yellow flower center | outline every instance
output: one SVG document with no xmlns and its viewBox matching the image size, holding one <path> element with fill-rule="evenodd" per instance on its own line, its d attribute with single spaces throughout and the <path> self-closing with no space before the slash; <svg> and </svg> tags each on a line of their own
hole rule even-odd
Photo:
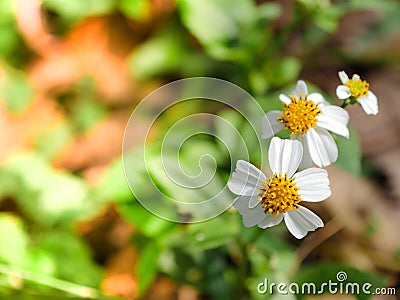
<svg viewBox="0 0 400 300">
<path fill-rule="evenodd" d="M 290 95 L 291 100 L 292 100 L 290 104 L 285 104 L 284 110 L 281 112 L 282 116 L 281 118 L 277 118 L 277 122 L 283 123 L 286 129 L 290 130 L 290 136 L 300 132 L 303 136 L 310 128 L 315 128 L 317 123 L 317 116 L 322 113 L 318 106 L 313 101 L 305 99 L 297 99 L 292 95 Z"/>
<path fill-rule="evenodd" d="M 356 98 L 358 98 L 364 96 L 368 94 L 369 87 L 369 83 L 360 79 L 355 80 L 349 79 L 345 84 L 345 86 L 349 87 L 351 94 Z"/>
<path fill-rule="evenodd" d="M 298 209 L 299 205 L 298 204 L 302 201 L 300 196 L 298 193 L 299 188 L 295 185 L 294 178 L 288 178 L 287 172 L 284 177 L 276 173 L 272 176 L 274 177 L 269 177 L 263 184 L 263 188 L 260 189 L 259 200 L 262 204 L 265 214 L 270 213 L 276 217 L 279 213 L 284 213 L 289 210 Z"/>
</svg>

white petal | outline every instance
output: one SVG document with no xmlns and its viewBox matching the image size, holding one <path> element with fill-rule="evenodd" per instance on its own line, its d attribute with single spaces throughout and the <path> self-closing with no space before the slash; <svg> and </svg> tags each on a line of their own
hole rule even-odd
<svg viewBox="0 0 400 300">
<path fill-rule="evenodd" d="M 234 203 L 234 207 L 238 209 L 239 213 L 242 215 L 243 221 L 244 226 L 249 227 L 256 225 L 259 222 L 265 217 L 264 211 L 260 202 L 259 201 L 258 205 L 253 208 L 249 208 L 249 201 L 250 197 L 244 196 L 239 196 L 241 197 L 236 198 Z"/>
<path fill-rule="evenodd" d="M 338 72 L 338 75 L 340 79 L 343 84 L 346 84 L 347 81 L 349 81 L 349 78 L 345 71 L 342 71 Z"/>
<path fill-rule="evenodd" d="M 238 195 L 243 195 L 250 196 L 255 195 L 259 193 L 258 189 L 263 185 L 261 183 L 266 180 L 266 176 L 257 168 L 251 164 L 240 159 L 237 163 L 235 172 L 233 173 L 231 178 L 228 182 L 228 186 L 230 190 L 234 193 Z"/>
<path fill-rule="evenodd" d="M 298 80 L 297 83 L 295 90 L 293 91 L 293 95 L 296 96 L 298 96 L 300 93 L 303 97 L 304 98 L 308 93 L 308 91 L 306 83 L 302 80 Z"/>
<path fill-rule="evenodd" d="M 290 232 L 298 239 L 303 238 L 309 231 L 313 231 L 319 227 L 323 227 L 324 225 L 322 221 L 318 216 L 308 209 L 302 206 L 297 210 L 291 210 L 285 213 L 284 219 L 287 227 Z"/>
<path fill-rule="evenodd" d="M 357 81 L 360 80 L 360 76 L 356 74 L 353 74 L 352 79 L 353 81 Z"/>
<path fill-rule="evenodd" d="M 312 166 L 312 160 L 310 155 L 308 146 L 307 139 L 300 134 L 296 134 L 294 137 L 301 142 L 301 143 L 303 147 L 303 155 L 302 159 L 298 168 L 302 170 L 308 168 Z"/>
<path fill-rule="evenodd" d="M 329 105 L 329 102 L 324 98 L 322 94 L 318 93 L 312 93 L 308 95 L 307 99 L 311 100 L 312 101 L 316 104 L 318 105 L 319 104 Z"/>
<path fill-rule="evenodd" d="M 351 96 L 351 92 L 349 87 L 343 85 L 339 85 L 336 89 L 336 94 L 339 99 L 346 99 L 350 97 Z"/>
<path fill-rule="evenodd" d="M 256 195 L 250 196 L 249 199 L 249 208 L 251 209 L 258 205 L 260 203 L 258 194 Z"/>
<path fill-rule="evenodd" d="M 370 91 L 369 91 L 367 95 L 359 98 L 357 100 L 361 105 L 365 112 L 368 114 L 376 115 L 378 112 L 378 103 L 376 95 Z"/>
<path fill-rule="evenodd" d="M 327 129 L 335 133 L 343 136 L 347 138 L 349 137 L 349 131 L 347 127 L 349 120 L 349 116 L 348 112 L 344 109 L 338 106 L 332 105 L 321 107 L 322 114 L 317 116 L 318 123 L 317 121 L 317 126 Z"/>
<path fill-rule="evenodd" d="M 262 136 L 263 139 L 271 137 L 276 133 L 280 131 L 284 128 L 284 124 L 277 122 L 277 119 L 282 117 L 282 114 L 278 111 L 269 111 L 262 119 L 262 127 L 263 131 Z"/>
<path fill-rule="evenodd" d="M 280 94 L 279 97 L 280 101 L 281 101 L 286 104 L 290 104 L 292 100 L 287 96 L 283 94 Z"/>
<path fill-rule="evenodd" d="M 276 216 L 271 215 L 273 214 L 266 214 L 264 218 L 258 223 L 258 227 L 259 227 L 263 229 L 277 225 L 283 220 L 283 214 L 279 214 Z"/>
<path fill-rule="evenodd" d="M 336 161 L 338 155 L 338 151 L 337 146 L 335 142 L 330 134 L 326 129 L 320 128 L 315 128 L 317 129 L 311 128 L 306 134 L 307 141 L 309 149 L 309 152 L 313 162 L 320 167 L 325 167 Z"/>
<path fill-rule="evenodd" d="M 300 142 L 296 140 L 281 139 L 275 136 L 271 141 L 268 154 L 269 161 L 270 167 L 273 173 L 278 173 L 282 175 L 288 172 L 288 176 L 291 177 L 297 169 L 300 163 L 302 156 L 303 150 L 302 146 Z"/>
<path fill-rule="evenodd" d="M 303 201 L 316 202 L 324 200 L 330 196 L 331 192 L 329 184 L 328 174 L 326 170 L 318 168 L 309 168 L 298 173 L 294 175 L 296 185 L 299 189 L 299 194 Z"/>
</svg>

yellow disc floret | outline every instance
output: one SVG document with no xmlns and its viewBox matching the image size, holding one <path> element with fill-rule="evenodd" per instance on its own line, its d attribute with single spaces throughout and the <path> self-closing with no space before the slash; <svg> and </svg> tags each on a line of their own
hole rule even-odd
<svg viewBox="0 0 400 300">
<path fill-rule="evenodd" d="M 290 130 L 290 136 L 300 132 L 303 136 L 310 128 L 315 128 L 317 123 L 317 116 L 322 113 L 317 104 L 310 100 L 304 99 L 298 99 L 291 95 L 290 97 L 292 101 L 288 104 L 283 104 L 285 105 L 284 109 L 281 113 L 282 117 L 277 119 L 277 121 L 285 125 L 286 129 Z"/>
<path fill-rule="evenodd" d="M 358 98 L 367 95 L 369 90 L 369 83 L 360 79 L 359 77 L 357 78 L 358 77 L 351 79 L 346 82 L 345 85 L 346 86 L 350 89 L 351 94 L 356 98 Z"/>
<path fill-rule="evenodd" d="M 299 204 L 302 200 L 298 193 L 299 189 L 294 182 L 294 178 L 288 178 L 288 174 L 285 174 L 283 177 L 279 174 L 275 173 L 272 177 L 267 178 L 267 180 L 263 183 L 263 187 L 264 188 L 260 189 L 259 200 L 262 204 L 263 209 L 265 214 L 270 213 L 276 217 L 279 213 L 284 213 L 290 210 L 299 209 Z"/>
</svg>

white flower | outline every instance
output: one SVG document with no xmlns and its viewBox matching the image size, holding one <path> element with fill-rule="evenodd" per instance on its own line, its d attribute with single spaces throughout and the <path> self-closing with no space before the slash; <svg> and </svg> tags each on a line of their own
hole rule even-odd
<svg viewBox="0 0 400 300">
<path fill-rule="evenodd" d="M 376 95 L 371 91 L 369 89 L 369 83 L 361 80 L 359 75 L 354 74 L 350 80 L 348 76 L 344 71 L 340 71 L 338 74 L 342 84 L 337 87 L 336 92 L 339 99 L 347 99 L 353 96 L 362 107 L 367 114 L 377 115 L 378 111 L 378 103 Z"/>
<path fill-rule="evenodd" d="M 256 225 L 261 228 L 266 228 L 279 224 L 283 219 L 288 229 L 296 238 L 301 239 L 309 232 L 324 226 L 322 220 L 310 210 L 300 205 L 301 201 L 318 202 L 324 200 L 331 195 L 327 171 L 319 168 L 311 168 L 295 173 L 301 161 L 303 149 L 301 143 L 295 140 L 283 140 L 275 136 L 271 141 L 268 156 L 273 176 L 267 178 L 264 173 L 248 162 L 241 160 L 237 162 L 236 169 L 228 183 L 229 190 L 240 196 L 235 199 L 234 205 L 242 216 L 244 225 L 248 227 Z"/>
<path fill-rule="evenodd" d="M 300 167 L 303 168 L 311 166 L 311 161 L 320 167 L 325 167 L 336 161 L 338 156 L 338 148 L 333 138 L 328 130 L 344 137 L 349 138 L 349 131 L 347 127 L 349 116 L 346 110 L 335 105 L 330 105 L 321 94 L 317 93 L 308 94 L 307 86 L 304 81 L 300 80 L 297 84 L 296 88 L 290 97 L 282 94 L 279 97 L 284 104 L 284 111 L 271 111 L 267 113 L 263 119 L 263 138 L 268 138 L 283 129 L 287 129 L 290 131 L 291 139 L 297 139 L 303 144 L 304 150 L 304 156 Z"/>
</svg>

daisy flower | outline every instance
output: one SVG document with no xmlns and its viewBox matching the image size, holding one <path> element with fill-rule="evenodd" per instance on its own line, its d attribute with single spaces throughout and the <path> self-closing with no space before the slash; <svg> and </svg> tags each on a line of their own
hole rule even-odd
<svg viewBox="0 0 400 300">
<path fill-rule="evenodd" d="M 338 149 L 334 140 L 329 131 L 348 138 L 349 136 L 349 131 L 347 127 L 349 116 L 346 110 L 338 106 L 329 104 L 320 93 L 315 93 L 308 94 L 308 90 L 304 81 L 300 80 L 297 84 L 296 88 L 289 97 L 283 94 L 279 96 L 284 105 L 283 111 L 271 111 L 267 113 L 263 119 L 263 138 L 268 138 L 272 136 L 283 129 L 288 129 L 290 132 L 291 139 L 297 139 L 303 144 L 304 152 L 303 160 L 301 164 L 301 168 L 309 167 L 313 161 L 318 167 L 325 167 L 336 161 L 338 156 Z"/>
<path fill-rule="evenodd" d="M 337 87 L 336 92 L 339 99 L 346 100 L 348 99 L 348 103 L 354 103 L 358 102 L 362 107 L 367 114 L 377 115 L 378 111 L 378 103 L 376 95 L 371 91 L 369 89 L 369 83 L 365 81 L 361 80 L 360 75 L 354 74 L 350 80 L 348 76 L 344 71 L 340 71 L 338 74 L 342 84 Z"/>
<path fill-rule="evenodd" d="M 302 158 L 303 147 L 298 140 L 283 140 L 275 136 L 271 142 L 268 155 L 270 165 L 273 175 L 268 177 L 260 170 L 248 162 L 241 160 L 237 162 L 236 169 L 228 183 L 229 190 L 240 196 L 235 199 L 234 205 L 243 217 L 243 223 L 247 228 L 256 225 L 262 229 L 279 224 L 283 219 L 291 234 L 301 240 L 308 232 L 324 226 L 323 221 L 309 209 L 299 204 L 303 201 L 316 202 L 324 200 L 331 195 L 327 171 L 319 168 L 311 168 L 295 173 Z"/>
</svg>

